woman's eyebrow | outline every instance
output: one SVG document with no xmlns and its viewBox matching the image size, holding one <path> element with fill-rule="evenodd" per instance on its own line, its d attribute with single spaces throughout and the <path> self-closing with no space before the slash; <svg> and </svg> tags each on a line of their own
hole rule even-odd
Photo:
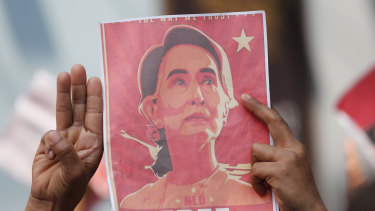
<svg viewBox="0 0 375 211">
<path fill-rule="evenodd" d="M 216 74 L 214 70 L 210 68 L 203 68 L 199 71 L 202 73 L 209 73 Z"/>
<path fill-rule="evenodd" d="M 182 69 L 176 69 L 174 70 L 173 70 L 168 74 L 167 79 L 174 74 L 178 74 L 182 73 L 183 74 L 187 74 L 187 71 Z"/>
</svg>

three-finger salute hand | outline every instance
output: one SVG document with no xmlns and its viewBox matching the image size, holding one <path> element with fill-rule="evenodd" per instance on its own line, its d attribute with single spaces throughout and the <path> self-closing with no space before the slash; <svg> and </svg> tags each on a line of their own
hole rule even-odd
<svg viewBox="0 0 375 211">
<path fill-rule="evenodd" d="M 101 81 L 97 78 L 90 78 L 86 83 L 86 73 L 83 65 L 74 65 L 71 69 L 71 74 L 64 72 L 59 74 L 57 81 L 56 124 L 57 127 L 55 131 L 50 131 L 43 136 L 35 156 L 33 166 L 31 191 L 26 209 L 29 210 L 35 210 L 42 205 L 53 210 L 73 210 L 83 196 L 89 181 L 97 169 L 103 153 L 102 114 L 103 105 Z"/>
</svg>

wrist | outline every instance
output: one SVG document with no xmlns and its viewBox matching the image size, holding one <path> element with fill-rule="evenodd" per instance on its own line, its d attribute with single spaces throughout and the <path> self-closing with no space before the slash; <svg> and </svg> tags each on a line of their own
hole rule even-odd
<svg viewBox="0 0 375 211">
<path fill-rule="evenodd" d="M 306 203 L 306 209 L 304 209 L 304 210 L 308 211 L 306 210 L 313 211 L 327 211 L 327 209 L 324 204 L 322 200 L 320 199 L 318 199 L 314 201 L 311 201 L 311 203 Z"/>
<path fill-rule="evenodd" d="M 68 208 L 68 206 L 59 206 L 54 203 L 54 202 L 46 200 L 36 198 L 31 195 L 30 195 L 26 206 L 25 211 L 41 211 L 39 210 L 48 211 L 61 211 L 74 210 L 74 208 L 72 209 Z"/>
<path fill-rule="evenodd" d="M 45 200 L 38 199 L 30 195 L 28 199 L 27 205 L 26 206 L 25 211 L 32 211 L 43 210 L 50 211 L 54 210 L 55 206 L 53 202 Z"/>
<path fill-rule="evenodd" d="M 318 202 L 317 205 L 314 210 L 317 211 L 327 211 L 327 209 L 324 204 L 323 201 L 320 200 L 319 204 Z"/>
</svg>

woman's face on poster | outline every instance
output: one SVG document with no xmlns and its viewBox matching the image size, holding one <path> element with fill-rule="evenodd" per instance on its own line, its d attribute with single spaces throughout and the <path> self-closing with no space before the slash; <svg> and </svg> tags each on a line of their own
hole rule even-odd
<svg viewBox="0 0 375 211">
<path fill-rule="evenodd" d="M 226 113 L 225 96 L 219 75 L 219 71 L 213 57 L 205 50 L 198 46 L 185 44 L 183 45 L 178 45 L 170 49 L 163 58 L 159 71 L 156 98 L 155 111 L 158 115 L 161 126 L 165 128 L 167 135 L 180 136 L 193 136 L 197 139 L 217 138 L 222 128 Z"/>
</svg>

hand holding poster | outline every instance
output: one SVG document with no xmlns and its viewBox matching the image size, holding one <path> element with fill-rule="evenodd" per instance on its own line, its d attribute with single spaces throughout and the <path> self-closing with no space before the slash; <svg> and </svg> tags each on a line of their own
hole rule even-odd
<svg viewBox="0 0 375 211">
<path fill-rule="evenodd" d="M 105 84 L 105 152 L 112 204 L 115 209 L 134 210 L 274 210 L 271 191 L 263 196 L 257 195 L 249 183 L 251 171 L 250 159 L 252 142 L 270 143 L 268 131 L 264 124 L 248 113 L 237 101 L 242 93 L 248 93 L 266 105 L 270 105 L 269 99 L 265 12 L 247 12 L 241 13 L 171 16 L 148 18 L 100 24 L 102 37 L 104 78 Z"/>
</svg>

